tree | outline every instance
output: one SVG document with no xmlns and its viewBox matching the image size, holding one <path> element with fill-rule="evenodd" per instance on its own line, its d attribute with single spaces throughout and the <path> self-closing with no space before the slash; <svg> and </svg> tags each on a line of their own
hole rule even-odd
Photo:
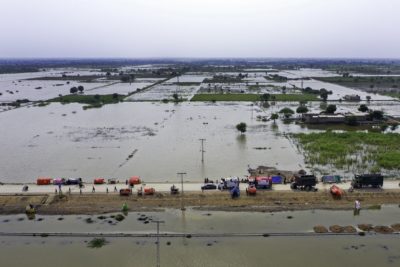
<svg viewBox="0 0 400 267">
<path fill-rule="evenodd" d="M 240 123 L 236 125 L 236 129 L 241 132 L 242 135 L 245 131 L 246 133 L 247 128 L 247 124 L 243 122 Z"/>
<path fill-rule="evenodd" d="M 277 113 L 273 113 L 271 116 L 271 119 L 274 120 L 274 124 L 276 120 L 276 119 L 280 118 L 279 117 Z"/>
<path fill-rule="evenodd" d="M 375 119 L 378 120 L 382 120 L 384 116 L 384 115 L 383 111 L 377 110 L 370 110 L 369 115 L 369 119 L 371 120 Z"/>
<path fill-rule="evenodd" d="M 117 93 L 113 93 L 112 98 L 114 99 L 118 99 L 119 95 Z"/>
<path fill-rule="evenodd" d="M 371 100 L 371 96 L 367 95 L 369 96 L 366 96 L 366 98 L 368 102 Z"/>
<path fill-rule="evenodd" d="M 84 91 L 84 87 L 81 85 L 79 86 L 77 87 L 79 88 L 77 88 L 80 93 L 82 93 Z"/>
<path fill-rule="evenodd" d="M 363 112 L 367 112 L 369 109 L 365 104 L 361 104 L 358 109 L 358 111 Z"/>
<path fill-rule="evenodd" d="M 328 98 L 328 92 L 326 91 L 321 91 L 320 96 L 324 102 L 326 102 Z"/>
<path fill-rule="evenodd" d="M 262 94 L 260 97 L 261 101 L 268 101 L 270 98 L 270 94 L 266 93 Z"/>
<path fill-rule="evenodd" d="M 175 92 L 172 96 L 174 100 L 174 101 L 178 101 L 179 99 L 179 95 L 176 93 Z"/>
<path fill-rule="evenodd" d="M 331 105 L 328 105 L 325 112 L 328 114 L 334 114 L 337 108 L 336 109 L 336 105 L 329 104 Z"/>
<path fill-rule="evenodd" d="M 96 94 L 95 96 L 94 94 L 94 99 L 97 101 L 101 100 L 100 99 L 100 95 Z"/>
<path fill-rule="evenodd" d="M 77 93 L 78 91 L 79 90 L 75 87 L 71 87 L 73 88 L 70 88 L 70 93 L 73 94 Z"/>
<path fill-rule="evenodd" d="M 291 117 L 294 113 L 295 112 L 291 109 L 286 107 L 286 108 L 281 109 L 279 112 L 279 113 L 284 114 L 285 118 L 287 118 L 287 119 Z"/>
<path fill-rule="evenodd" d="M 306 106 L 302 105 L 300 105 L 296 110 L 297 113 L 307 113 L 308 112 L 308 108 Z"/>
</svg>

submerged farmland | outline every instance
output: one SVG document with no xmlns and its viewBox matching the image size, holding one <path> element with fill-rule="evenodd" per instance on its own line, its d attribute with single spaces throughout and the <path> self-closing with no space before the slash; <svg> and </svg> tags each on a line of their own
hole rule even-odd
<svg viewBox="0 0 400 267">
<path fill-rule="evenodd" d="M 328 132 L 303 134 L 301 133 L 291 135 L 297 141 L 297 145 L 304 153 L 306 163 L 314 168 L 318 166 L 323 168 L 327 167 L 331 169 L 337 168 L 355 172 L 363 172 L 367 171 L 374 172 L 384 171 L 396 173 L 400 168 L 400 135 L 396 133 L 356 132 L 336 132 L 326 131 Z"/>
</svg>

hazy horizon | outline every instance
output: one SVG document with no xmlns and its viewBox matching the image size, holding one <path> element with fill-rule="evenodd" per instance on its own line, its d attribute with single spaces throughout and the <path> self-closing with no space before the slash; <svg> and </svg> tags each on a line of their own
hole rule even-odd
<svg viewBox="0 0 400 267">
<path fill-rule="evenodd" d="M 40 1 L 20 0 L 1 0 L 0 21 L 2 41 L 0 45 L 0 58 L 10 59 L 15 58 L 25 59 L 34 58 L 51 59 L 55 58 L 82 59 L 88 58 L 111 59 L 205 59 L 209 58 L 234 59 L 248 58 L 297 59 L 400 59 L 400 39 L 396 34 L 400 19 L 396 14 L 400 7 L 400 1 L 392 0 L 324 0 L 288 0 L 284 1 L 264 0 L 251 0 L 247 1 L 231 0 L 116 0 L 112 1 L 100 0 L 44 0 Z"/>
</svg>

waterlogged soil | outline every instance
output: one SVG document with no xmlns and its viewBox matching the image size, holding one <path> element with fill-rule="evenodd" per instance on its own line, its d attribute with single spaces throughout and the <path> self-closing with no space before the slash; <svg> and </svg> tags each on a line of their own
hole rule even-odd
<svg viewBox="0 0 400 267">
<path fill-rule="evenodd" d="M 123 197 L 116 194 L 95 194 L 93 193 L 65 195 L 61 197 L 52 194 L 48 199 L 44 194 L 41 199 L 39 196 L 21 196 L 7 195 L 0 196 L 1 211 L 3 214 L 24 212 L 25 206 L 29 203 L 37 206 L 37 214 L 95 214 L 119 211 L 125 202 L 128 206 L 130 211 L 145 211 L 162 210 L 172 208 L 179 208 L 183 205 L 200 210 L 233 211 L 248 211 L 269 212 L 295 210 L 308 210 L 321 209 L 338 210 L 342 209 L 351 210 L 354 206 L 354 200 L 361 200 L 365 209 L 380 209 L 382 204 L 395 204 L 400 203 L 400 192 L 397 190 L 387 190 L 379 192 L 370 192 L 360 191 L 351 193 L 347 193 L 340 199 L 336 199 L 331 196 L 329 192 L 302 192 L 280 191 L 259 191 L 256 196 L 248 196 L 244 195 L 237 199 L 232 200 L 227 192 L 186 193 L 183 198 L 165 193 L 155 193 L 157 195 L 141 197 L 134 195 L 127 197 Z"/>
</svg>

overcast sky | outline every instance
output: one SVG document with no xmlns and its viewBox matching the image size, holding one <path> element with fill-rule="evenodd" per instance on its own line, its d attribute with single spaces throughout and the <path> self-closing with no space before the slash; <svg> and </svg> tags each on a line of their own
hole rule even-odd
<svg viewBox="0 0 400 267">
<path fill-rule="evenodd" d="M 152 0 L 0 0 L 0 57 L 244 57 L 339 57 L 400 58 L 400 0 L 394 0 Z"/>
</svg>

